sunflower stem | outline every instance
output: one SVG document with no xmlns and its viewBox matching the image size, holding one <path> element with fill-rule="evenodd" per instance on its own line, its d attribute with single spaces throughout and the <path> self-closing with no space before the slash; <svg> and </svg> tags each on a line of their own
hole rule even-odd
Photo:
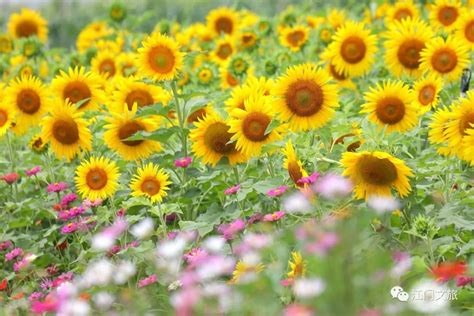
<svg viewBox="0 0 474 316">
<path fill-rule="evenodd" d="M 174 79 L 171 83 L 172 90 L 175 101 L 175 105 L 178 118 L 178 121 L 180 128 L 181 139 L 184 156 L 187 156 L 187 138 L 185 133 L 184 122 L 184 112 L 183 114 L 181 110 L 177 89 L 176 82 Z"/>
<path fill-rule="evenodd" d="M 239 177 L 238 170 L 237 166 L 233 166 L 233 170 L 235 178 L 236 183 L 239 184 L 240 184 L 240 179 Z"/>
<path fill-rule="evenodd" d="M 11 172 L 13 173 L 15 169 L 15 163 L 14 159 L 13 148 L 10 138 L 9 132 L 8 130 L 6 134 L 8 149 L 11 166 Z M 17 182 L 15 181 L 12 185 L 14 192 L 15 202 L 18 202 L 18 193 Z"/>
</svg>

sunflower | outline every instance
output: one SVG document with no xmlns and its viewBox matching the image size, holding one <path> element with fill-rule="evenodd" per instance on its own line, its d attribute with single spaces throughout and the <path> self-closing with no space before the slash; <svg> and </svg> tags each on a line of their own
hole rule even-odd
<svg viewBox="0 0 474 316">
<path fill-rule="evenodd" d="M 214 80 L 215 76 L 214 68 L 207 64 L 203 65 L 197 69 L 197 82 L 202 85 L 207 85 L 211 83 Z"/>
<path fill-rule="evenodd" d="M 209 12 L 206 18 L 207 22 L 207 26 L 210 31 L 217 36 L 223 33 L 225 34 L 232 35 L 239 29 L 237 24 L 239 19 L 238 13 L 234 10 L 230 8 L 225 7 L 221 7 L 213 10 Z"/>
<path fill-rule="evenodd" d="M 46 148 L 47 144 L 47 142 L 43 141 L 41 134 L 36 134 L 38 135 L 33 136 L 30 141 L 28 145 L 32 150 L 38 153 L 39 153 L 43 152 Z"/>
<path fill-rule="evenodd" d="M 117 54 L 118 53 L 107 50 L 103 50 L 98 52 L 96 56 L 91 60 L 92 71 L 102 76 L 107 79 L 115 76 L 117 72 L 118 65 L 116 64 Z"/>
<path fill-rule="evenodd" d="M 254 276 L 254 275 L 259 273 L 264 270 L 265 266 L 261 263 L 255 264 L 246 263 L 241 260 L 239 260 L 236 265 L 235 270 L 233 271 L 231 280 L 229 280 L 228 284 L 236 284 L 243 281 L 248 278 Z"/>
<path fill-rule="evenodd" d="M 13 109 L 17 114 L 15 118 L 15 124 L 13 131 L 18 134 L 23 134 L 30 127 L 38 123 L 49 108 L 49 91 L 47 88 L 39 79 L 32 76 L 25 77 L 21 77 L 11 81 L 10 85 L 5 91 L 5 105 Z"/>
<path fill-rule="evenodd" d="M 365 29 L 363 24 L 350 21 L 341 26 L 333 36 L 333 40 L 324 54 L 329 54 L 332 58 L 334 66 L 338 72 L 343 73 L 352 77 L 363 75 L 369 71 L 374 60 L 374 56 L 377 50 L 376 41 L 376 36 L 372 35 L 369 30 Z"/>
<path fill-rule="evenodd" d="M 58 158 L 64 158 L 69 161 L 73 159 L 81 150 L 90 151 L 92 147 L 92 135 L 87 126 L 87 122 L 83 117 L 83 112 L 79 112 L 72 104 L 61 100 L 51 108 L 49 115 L 43 119 L 42 126 L 42 138 L 51 142 L 51 147 Z"/>
<path fill-rule="evenodd" d="M 159 143 L 155 141 L 146 139 L 140 140 L 125 140 L 140 131 L 147 132 L 153 132 L 157 127 L 153 119 L 136 117 L 137 106 L 135 104 L 130 111 L 127 106 L 122 106 L 125 108 L 120 112 L 112 112 L 112 116 L 106 119 L 108 124 L 104 126 L 105 131 L 103 136 L 105 142 L 109 148 L 116 151 L 126 160 L 135 160 L 149 157 L 153 153 L 158 151 L 162 148 Z"/>
<path fill-rule="evenodd" d="M 471 51 L 474 50 L 474 11 L 470 10 L 462 13 L 461 17 L 459 19 L 458 26 L 455 33 L 456 38 L 464 42 L 466 46 L 470 47 Z"/>
<path fill-rule="evenodd" d="M 282 119 L 289 122 L 290 129 L 295 131 L 306 130 L 320 127 L 327 123 L 335 113 L 334 108 L 338 106 L 337 85 L 329 83 L 330 77 L 327 72 L 319 68 L 312 64 L 302 64 L 288 68 L 286 74 L 280 77 L 274 88 L 274 94 L 277 98 L 274 105 L 276 111 L 280 113 Z"/>
<path fill-rule="evenodd" d="M 233 89 L 232 89 L 230 98 L 229 98 L 224 102 L 226 106 L 226 109 L 229 114 L 235 109 L 244 109 L 244 100 L 250 96 L 254 93 L 254 90 L 252 86 L 245 84 L 234 87 Z"/>
<path fill-rule="evenodd" d="M 127 53 L 122 53 L 118 56 L 116 64 L 117 68 L 117 72 L 120 76 L 124 77 L 128 77 L 137 75 L 138 73 L 138 68 L 136 60 L 137 58 L 135 53 L 125 52 Z"/>
<path fill-rule="evenodd" d="M 463 42 L 453 37 L 449 36 L 446 40 L 440 37 L 433 38 L 426 44 L 426 48 L 421 51 L 421 62 L 420 69 L 423 71 L 430 71 L 440 76 L 449 81 L 458 80 L 464 68 L 466 68 L 469 64 L 469 48 L 463 44 Z"/>
<path fill-rule="evenodd" d="M 227 89 L 238 86 L 241 82 L 241 80 L 233 75 L 229 70 L 225 63 L 224 65 L 219 66 L 220 85 L 221 89 Z"/>
<path fill-rule="evenodd" d="M 308 27 L 301 25 L 295 25 L 295 26 L 284 28 L 281 33 L 279 37 L 280 44 L 285 47 L 289 48 L 291 51 L 296 52 L 300 50 L 303 45 L 307 42 L 310 30 Z"/>
<path fill-rule="evenodd" d="M 156 165 L 150 163 L 145 166 L 137 170 L 137 174 L 135 174 L 130 184 L 130 187 L 132 191 L 132 196 L 145 196 L 153 202 L 161 202 L 167 195 L 166 191 L 168 191 L 171 183 L 168 179 L 169 179 L 169 175 L 166 173 Z"/>
<path fill-rule="evenodd" d="M 254 94 L 244 100 L 244 109 L 235 109 L 230 113 L 231 117 L 228 123 L 230 127 L 229 132 L 233 134 L 231 140 L 236 141 L 236 148 L 249 156 L 255 156 L 259 155 L 263 145 L 273 142 L 282 138 L 282 134 L 286 126 L 281 125 L 268 132 L 266 131 L 272 121 L 275 119 L 275 114 L 272 109 L 272 102 L 271 98 L 260 94 Z"/>
<path fill-rule="evenodd" d="M 467 92 L 466 97 L 459 100 L 451 106 L 451 110 L 450 119 L 447 123 L 445 132 L 446 138 L 448 142 L 448 147 L 451 147 L 456 153 L 460 153 L 459 149 L 462 144 L 464 138 L 467 134 L 468 131 L 474 128 L 474 92 Z"/>
<path fill-rule="evenodd" d="M 53 92 L 60 98 L 64 100 L 69 99 L 69 101 L 75 105 L 80 102 L 79 110 L 83 110 L 96 109 L 100 103 L 102 103 L 103 96 L 101 90 L 101 78 L 93 73 L 91 72 L 86 72 L 85 67 L 75 67 L 74 69 L 70 68 L 67 72 L 61 70 L 59 75 L 54 78 L 51 84 Z"/>
<path fill-rule="evenodd" d="M 347 19 L 347 15 L 346 11 L 338 9 L 332 9 L 327 16 L 327 20 L 332 27 L 332 28 L 336 30 L 340 28 L 344 23 Z"/>
<path fill-rule="evenodd" d="M 408 178 L 414 175 L 411 170 L 403 161 L 394 157 L 387 153 L 378 151 L 372 152 L 363 151 L 355 153 L 351 152 L 345 152 L 342 156 L 341 162 L 345 169 L 342 175 L 348 176 L 355 185 L 354 190 L 356 198 L 363 198 L 367 199 L 372 195 L 384 196 L 391 195 L 391 188 L 395 189 L 401 197 L 407 196 L 411 189 Z"/>
<path fill-rule="evenodd" d="M 236 149 L 235 143 L 230 141 L 233 135 L 229 131 L 230 127 L 224 120 L 214 113 L 208 114 L 202 119 L 194 123 L 196 128 L 190 131 L 190 138 L 193 143 L 192 146 L 192 150 L 196 156 L 201 158 L 207 164 L 214 166 L 224 157 L 226 157 L 231 165 L 245 161 L 249 158 L 240 151 Z"/>
<path fill-rule="evenodd" d="M 288 262 L 290 269 L 290 273 L 289 271 L 287 275 L 289 279 L 293 279 L 298 278 L 304 276 L 306 268 L 306 264 L 302 257 L 300 252 L 291 252 L 292 260 L 289 260 Z"/>
<path fill-rule="evenodd" d="M 387 39 L 384 44 L 385 48 L 385 63 L 390 71 L 396 76 L 399 77 L 405 74 L 417 77 L 421 75 L 420 64 L 420 52 L 425 48 L 426 44 L 433 36 L 433 32 L 426 23 L 418 19 L 414 20 L 409 18 L 401 21 L 396 21 L 392 23 L 386 35 Z"/>
<path fill-rule="evenodd" d="M 15 39 L 33 36 L 37 36 L 42 42 L 46 42 L 48 37 L 48 33 L 47 22 L 40 14 L 35 11 L 25 8 L 23 8 L 20 13 L 15 13 L 11 15 L 8 24 L 8 28 L 9 32 Z"/>
<path fill-rule="evenodd" d="M 438 102 L 440 90 L 442 89 L 443 83 L 441 78 L 432 74 L 429 74 L 414 83 L 413 89 L 415 97 L 415 106 L 416 104 L 420 113 L 425 113 L 436 106 Z"/>
<path fill-rule="evenodd" d="M 284 167 L 288 172 L 291 179 L 297 186 L 303 186 L 297 182 L 303 177 L 309 176 L 303 167 L 301 161 L 297 157 L 291 140 L 288 141 L 283 152 L 285 156 L 284 163 Z"/>
<path fill-rule="evenodd" d="M 11 52 L 13 49 L 13 42 L 9 35 L 7 34 L 0 34 L 0 53 L 6 54 Z"/>
<path fill-rule="evenodd" d="M 8 129 L 12 126 L 13 121 L 16 114 L 16 110 L 13 108 L 6 106 L 5 103 L 0 101 L 0 137 L 7 133 Z"/>
<path fill-rule="evenodd" d="M 412 0 L 403 0 L 401 1 L 396 1 L 395 5 L 390 6 L 387 12 L 385 19 L 385 24 L 389 25 L 394 22 L 399 21 L 406 19 L 416 19 L 419 15 L 419 11 L 415 4 L 414 4 Z"/>
<path fill-rule="evenodd" d="M 450 147 L 446 144 L 448 144 L 448 137 L 446 134 L 448 124 L 453 120 L 452 114 L 450 110 L 446 108 L 440 109 L 435 112 L 432 117 L 431 122 L 429 125 L 429 129 L 428 140 L 433 144 L 442 145 L 437 148 L 437 152 L 442 155 L 449 156 L 456 154 L 455 148 Z"/>
<path fill-rule="evenodd" d="M 184 53 L 180 52 L 179 44 L 173 39 L 165 35 L 159 33 L 155 33 L 147 38 L 142 42 L 142 47 L 138 49 L 139 66 L 144 75 L 151 77 L 158 81 L 174 79 L 183 66 L 183 61 Z"/>
<path fill-rule="evenodd" d="M 230 58 L 235 51 L 234 39 L 228 36 L 224 36 L 226 37 L 220 38 L 216 41 L 214 50 L 212 51 L 211 56 L 212 60 L 219 64 L 222 64 Z"/>
<path fill-rule="evenodd" d="M 92 156 L 89 160 L 82 162 L 80 166 L 77 167 L 76 171 L 75 182 L 77 190 L 83 198 L 86 198 L 93 201 L 99 199 L 105 199 L 114 195 L 118 187 L 119 170 L 114 161 L 112 161 L 108 158 L 104 157 L 97 158 Z"/>
<path fill-rule="evenodd" d="M 76 41 L 76 46 L 79 52 L 84 52 L 95 45 L 99 39 L 104 38 L 113 34 L 113 29 L 109 28 L 106 22 L 93 22 L 84 27 L 79 34 Z"/>
<path fill-rule="evenodd" d="M 257 40 L 258 38 L 255 32 L 251 31 L 245 31 L 240 34 L 239 37 L 240 46 L 245 49 L 249 49 L 253 48 L 257 44 Z"/>
<path fill-rule="evenodd" d="M 462 147 L 461 151 L 462 153 L 461 158 L 467 161 L 472 165 L 474 165 L 474 129 L 472 128 L 468 130 L 467 129 L 465 137 L 463 139 Z"/>
<path fill-rule="evenodd" d="M 127 109 L 132 110 L 134 104 L 137 104 L 138 108 L 149 106 L 157 103 L 161 103 L 166 106 L 171 98 L 171 94 L 162 88 L 156 85 L 148 84 L 144 82 L 138 81 L 134 78 L 121 78 L 117 83 L 116 91 L 113 92 L 112 101 L 110 105 L 110 109 L 115 112 L 122 112 L 125 104 L 129 108 Z"/>
<path fill-rule="evenodd" d="M 429 18 L 431 23 L 434 27 L 438 29 L 443 30 L 448 33 L 455 29 L 457 26 L 458 19 L 461 13 L 461 5 L 460 1 L 456 0 L 436 0 L 434 4 L 430 6 Z"/>
</svg>

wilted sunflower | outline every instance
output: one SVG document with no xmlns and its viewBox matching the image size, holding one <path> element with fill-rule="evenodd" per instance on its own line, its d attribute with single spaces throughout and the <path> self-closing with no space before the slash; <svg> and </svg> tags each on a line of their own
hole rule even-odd
<svg viewBox="0 0 474 316">
<path fill-rule="evenodd" d="M 92 156 L 90 159 L 82 162 L 80 166 L 77 167 L 76 171 L 75 182 L 77 190 L 83 198 L 89 199 L 93 201 L 99 199 L 104 199 L 114 195 L 118 187 L 119 170 L 115 163 L 108 158 L 104 157 L 97 158 Z"/>
<path fill-rule="evenodd" d="M 0 137 L 7 133 L 8 129 L 12 126 L 13 120 L 16 114 L 16 110 L 6 105 L 4 102 L 0 101 Z"/>
<path fill-rule="evenodd" d="M 171 98 L 171 94 L 159 86 L 145 83 L 132 78 L 121 78 L 117 83 L 116 91 L 112 94 L 112 101 L 110 104 L 110 109 L 115 112 L 122 112 L 125 104 L 131 111 L 134 104 L 137 104 L 138 108 L 149 106 L 157 103 L 161 103 L 166 106 Z"/>
<path fill-rule="evenodd" d="M 377 50 L 376 36 L 371 34 L 369 30 L 366 29 L 362 23 L 357 23 L 350 21 L 341 26 L 333 36 L 333 40 L 323 55 L 328 55 L 329 59 L 331 59 L 337 71 L 351 77 L 363 75 L 369 71 L 374 60 L 374 56 Z"/>
<path fill-rule="evenodd" d="M 414 104 L 414 95 L 407 85 L 400 81 L 393 81 L 389 80 L 370 88 L 371 89 L 364 96 L 366 103 L 362 105 L 361 113 L 369 113 L 369 120 L 382 127 L 387 126 L 387 132 L 397 131 L 401 132 L 406 131 L 416 126 L 417 122 L 417 110 Z"/>
<path fill-rule="evenodd" d="M 102 103 L 103 96 L 101 90 L 101 78 L 95 74 L 89 71 L 87 73 L 84 67 L 75 67 L 74 69 L 70 68 L 67 72 L 61 70 L 59 75 L 54 78 L 51 84 L 53 92 L 60 98 L 63 100 L 69 99 L 71 103 L 76 104 L 80 102 L 79 110 L 85 110 L 96 109 L 100 103 Z"/>
<path fill-rule="evenodd" d="M 426 23 L 418 19 L 404 19 L 401 21 L 396 21 L 390 25 L 389 31 L 386 34 L 386 40 L 384 44 L 385 48 L 385 63 L 390 71 L 396 76 L 399 77 L 404 74 L 417 77 L 417 76 L 421 75 L 420 64 L 420 54 L 423 48 L 425 48 L 426 44 L 433 36 L 433 32 Z"/>
<path fill-rule="evenodd" d="M 216 36 L 223 34 L 233 35 L 238 29 L 238 24 L 239 18 L 238 13 L 234 10 L 230 8 L 225 7 L 221 7 L 210 11 L 206 17 L 208 29 Z"/>
<path fill-rule="evenodd" d="M 115 76 L 117 72 L 118 65 L 116 63 L 117 53 L 113 52 L 109 50 L 103 50 L 98 52 L 96 56 L 91 60 L 92 71 L 102 76 L 107 79 Z"/>
<path fill-rule="evenodd" d="M 47 22 L 38 12 L 25 8 L 23 8 L 20 13 L 15 13 L 11 15 L 8 24 L 8 29 L 10 34 L 16 39 L 21 38 L 33 36 L 37 36 L 42 42 L 46 42 L 48 37 L 48 33 Z"/>
<path fill-rule="evenodd" d="M 429 18 L 431 23 L 434 27 L 447 33 L 451 32 L 451 31 L 457 27 L 457 22 L 459 17 L 461 13 L 461 5 L 460 1 L 456 0 L 436 0 L 435 3 L 430 6 Z"/>
<path fill-rule="evenodd" d="M 446 40 L 440 37 L 433 38 L 426 44 L 426 48 L 421 51 L 421 62 L 420 69 L 423 71 L 430 71 L 440 76 L 449 81 L 458 80 L 464 68 L 466 68 L 469 64 L 469 48 L 461 41 L 449 35 Z"/>
<path fill-rule="evenodd" d="M 385 24 L 389 25 L 394 22 L 399 21 L 406 19 L 416 19 L 419 15 L 419 11 L 415 4 L 414 4 L 412 0 L 404 0 L 400 1 L 396 1 L 392 6 L 390 6 L 385 17 Z"/>
<path fill-rule="evenodd" d="M 283 152 L 285 156 L 284 161 L 284 167 L 287 171 L 292 181 L 298 186 L 302 186 L 302 184 L 298 184 L 298 180 L 299 180 L 303 177 L 309 176 L 303 167 L 301 161 L 297 157 L 291 140 L 288 141 Z"/>
<path fill-rule="evenodd" d="M 308 130 L 314 128 L 319 128 L 328 122 L 335 113 L 334 108 L 338 107 L 337 85 L 329 83 L 330 77 L 327 72 L 319 68 L 312 64 L 303 64 L 288 68 L 285 75 L 281 76 L 275 85 L 274 94 L 277 98 L 274 103 L 275 110 L 280 113 L 282 119 L 289 122 L 290 129 L 294 131 Z"/>
<path fill-rule="evenodd" d="M 51 109 L 49 115 L 43 119 L 42 126 L 42 139 L 51 143 L 51 148 L 59 159 L 64 158 L 69 161 L 73 159 L 81 150 L 88 151 L 92 149 L 92 135 L 87 126 L 88 125 L 86 121 L 83 117 L 83 112 L 79 112 L 73 104 L 59 100 Z"/>
<path fill-rule="evenodd" d="M 235 143 L 230 141 L 233 135 L 229 131 L 230 127 L 224 120 L 214 113 L 208 114 L 202 119 L 194 123 L 196 128 L 190 131 L 190 138 L 193 143 L 192 148 L 193 153 L 204 161 L 204 163 L 214 166 L 223 158 L 226 157 L 231 165 L 245 161 L 249 158 L 240 151 L 236 149 Z"/>
<path fill-rule="evenodd" d="M 161 148 L 159 142 L 147 139 L 139 140 L 128 140 L 126 139 L 141 131 L 146 132 L 153 132 L 157 127 L 157 125 L 152 118 L 136 117 L 137 106 L 136 103 L 130 111 L 127 106 L 123 106 L 123 110 L 119 112 L 111 112 L 112 116 L 106 119 L 108 124 L 104 126 L 104 140 L 110 149 L 117 151 L 125 160 L 135 160 L 148 157 L 153 153 L 159 151 Z"/>
<path fill-rule="evenodd" d="M 166 173 L 156 165 L 150 163 L 145 166 L 137 170 L 137 174 L 135 174 L 130 184 L 130 187 L 132 191 L 132 196 L 145 196 L 153 202 L 161 202 L 163 198 L 167 196 L 167 192 L 171 183 L 168 179 L 169 179 L 169 175 Z"/>
<path fill-rule="evenodd" d="M 456 38 L 464 42 L 466 46 L 470 47 L 471 51 L 474 50 L 474 10 L 468 10 L 470 11 L 463 12 L 459 20 L 457 28 L 455 34 Z"/>
<path fill-rule="evenodd" d="M 415 100 L 415 104 L 416 104 L 420 113 L 425 113 L 436 106 L 438 102 L 439 94 L 442 88 L 443 83 L 441 78 L 432 74 L 430 74 L 415 82 L 413 88 Z"/>
<path fill-rule="evenodd" d="M 38 78 L 31 76 L 17 78 L 11 81 L 9 86 L 5 91 L 5 105 L 15 110 L 16 111 L 15 124 L 13 131 L 18 134 L 22 134 L 27 131 L 28 128 L 39 123 L 42 117 L 49 109 L 49 90 Z"/>
<path fill-rule="evenodd" d="M 280 125 L 267 132 L 267 129 L 272 121 L 275 119 L 275 113 L 272 108 L 272 98 L 260 94 L 253 94 L 244 100 L 244 109 L 235 109 L 230 113 L 229 126 L 230 126 L 229 133 L 233 134 L 231 140 L 236 141 L 236 148 L 249 156 L 258 156 L 263 145 L 273 142 L 282 138 L 282 134 L 285 128 L 285 125 Z"/>
<path fill-rule="evenodd" d="M 401 197 L 407 196 L 411 189 L 408 178 L 414 175 L 411 170 L 403 161 L 394 157 L 387 153 L 378 151 L 372 152 L 363 151 L 358 153 L 346 152 L 342 155 L 341 163 L 345 168 L 343 175 L 349 177 L 354 184 L 354 191 L 356 198 L 367 199 L 372 195 L 379 196 L 384 196 L 391 195 L 391 188 L 395 189 Z"/>
<path fill-rule="evenodd" d="M 291 27 L 287 27 L 282 30 L 279 37 L 280 44 L 286 47 L 295 52 L 300 50 L 303 45 L 307 42 L 310 30 L 308 27 L 301 25 L 296 25 Z"/>
</svg>

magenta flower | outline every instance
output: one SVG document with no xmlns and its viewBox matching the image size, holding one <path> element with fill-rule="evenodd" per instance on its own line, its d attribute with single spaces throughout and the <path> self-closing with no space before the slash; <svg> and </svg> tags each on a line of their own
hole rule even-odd
<svg viewBox="0 0 474 316">
<path fill-rule="evenodd" d="M 0 251 L 6 250 L 7 249 L 11 247 L 12 247 L 12 242 L 10 240 L 6 240 L 6 241 L 0 243 Z"/>
<path fill-rule="evenodd" d="M 7 262 L 12 260 L 16 258 L 17 257 L 22 256 L 24 252 L 23 253 L 23 249 L 19 248 L 16 248 L 14 249 L 5 255 L 5 261 Z"/>
<path fill-rule="evenodd" d="M 267 193 L 268 196 L 272 197 L 276 197 L 281 195 L 286 192 L 286 190 L 289 188 L 286 186 L 281 186 L 274 189 L 269 190 Z"/>
<path fill-rule="evenodd" d="M 78 231 L 79 225 L 77 223 L 73 222 L 72 222 L 62 227 L 61 232 L 63 234 L 69 234 L 75 232 L 77 229 Z"/>
<path fill-rule="evenodd" d="M 30 177 L 36 175 L 38 173 L 42 170 L 40 166 L 36 166 L 32 168 L 33 169 L 27 170 L 25 172 L 25 174 Z"/>
<path fill-rule="evenodd" d="M 74 202 L 77 198 L 77 195 L 74 193 L 71 193 L 67 194 L 62 198 L 60 203 L 63 208 L 67 208 L 68 207 L 70 203 Z"/>
<path fill-rule="evenodd" d="M 193 248 L 192 250 L 185 254 L 184 253 L 184 258 L 188 263 L 190 266 L 194 266 L 198 264 L 203 260 L 205 260 L 208 256 L 209 255 L 207 251 L 201 248 Z"/>
<path fill-rule="evenodd" d="M 44 293 L 38 292 L 32 292 L 28 298 L 29 301 L 31 302 L 40 300 L 44 295 L 42 294 Z"/>
<path fill-rule="evenodd" d="M 31 307 L 31 311 L 36 314 L 50 313 L 55 312 L 58 310 L 59 306 L 59 302 L 55 295 L 51 293 L 46 296 L 45 300 L 41 301 L 36 301 L 32 302 Z"/>
<path fill-rule="evenodd" d="M 466 276 L 458 276 L 456 279 L 456 286 L 461 287 L 465 286 L 469 284 L 474 283 L 474 277 Z"/>
<path fill-rule="evenodd" d="M 92 201 L 88 199 L 85 199 L 82 204 L 85 208 L 92 208 L 97 207 L 101 205 L 103 201 L 100 199 L 99 199 Z"/>
<path fill-rule="evenodd" d="M 155 274 L 150 275 L 150 276 L 143 279 L 139 280 L 138 284 L 138 288 L 141 288 L 157 282 L 157 278 L 156 274 Z"/>
<path fill-rule="evenodd" d="M 63 182 L 58 182 L 54 183 L 48 184 L 47 188 L 47 192 L 50 193 L 59 192 L 63 191 L 68 188 L 68 187 L 67 183 Z"/>
<path fill-rule="evenodd" d="M 297 184 L 311 184 L 315 182 L 317 182 L 316 181 L 320 175 L 318 172 L 314 172 L 310 176 L 299 178 L 301 179 L 297 180 Z"/>
<path fill-rule="evenodd" d="M 263 219 L 263 214 L 259 212 L 255 212 L 247 221 L 247 224 L 253 224 L 259 222 Z"/>
<path fill-rule="evenodd" d="M 236 193 L 240 190 L 241 186 L 242 185 L 236 185 L 231 187 L 230 187 L 226 189 L 225 188 L 224 194 L 227 195 L 231 195 Z"/>
<path fill-rule="evenodd" d="M 24 269 L 28 266 L 31 261 L 26 257 L 14 263 L 13 267 L 14 271 L 14 272 L 18 273 L 19 271 Z"/>
<path fill-rule="evenodd" d="M 284 316 L 313 316 L 315 315 L 313 311 L 309 307 L 295 303 L 294 303 L 287 306 L 284 311 Z"/>
<path fill-rule="evenodd" d="M 277 221 L 282 218 L 285 214 L 285 212 L 281 211 L 277 211 L 271 214 L 267 214 L 263 217 L 263 221 L 266 222 L 270 222 Z"/>
<path fill-rule="evenodd" d="M 19 179 L 19 175 L 17 173 L 13 172 L 12 173 L 6 174 L 0 177 L 0 179 L 5 181 L 6 183 L 10 185 L 14 183 Z"/>
<path fill-rule="evenodd" d="M 175 167 L 186 168 L 192 163 L 192 157 L 183 157 L 185 158 L 176 159 L 174 163 Z"/>
<path fill-rule="evenodd" d="M 245 229 L 245 221 L 241 219 L 237 219 L 232 222 L 228 224 L 223 224 L 219 225 L 218 230 L 219 234 L 220 232 L 226 240 L 230 240 L 234 239 L 235 235 L 241 231 Z"/>
</svg>

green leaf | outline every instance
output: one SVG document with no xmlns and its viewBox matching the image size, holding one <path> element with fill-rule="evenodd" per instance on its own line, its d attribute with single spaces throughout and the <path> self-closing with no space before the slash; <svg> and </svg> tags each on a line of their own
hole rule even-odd
<svg viewBox="0 0 474 316">
<path fill-rule="evenodd" d="M 272 120 L 268 126 L 267 127 L 264 134 L 267 135 L 271 133 L 274 129 L 282 125 L 281 124 L 278 120 Z"/>
<path fill-rule="evenodd" d="M 164 106 L 163 106 L 161 102 L 150 105 L 142 107 L 137 110 L 136 116 L 139 117 L 143 117 L 153 115 L 157 115 L 167 117 L 169 111 L 173 109 L 172 108 Z"/>
</svg>

